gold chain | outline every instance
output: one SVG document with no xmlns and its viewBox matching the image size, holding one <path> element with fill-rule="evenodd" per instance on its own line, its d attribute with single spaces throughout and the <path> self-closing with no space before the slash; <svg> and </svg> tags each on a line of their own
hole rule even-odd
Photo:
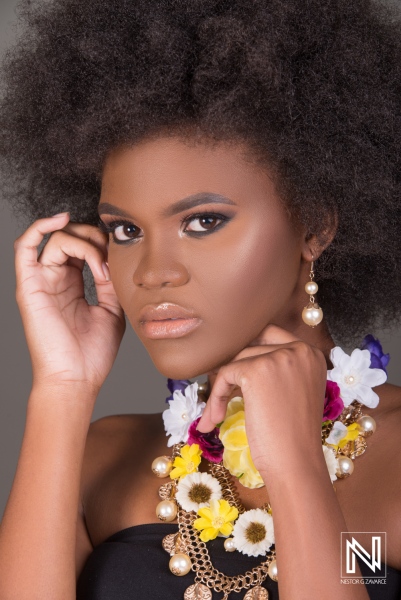
<svg viewBox="0 0 401 600">
<path fill-rule="evenodd" d="M 268 575 L 269 566 L 276 557 L 275 544 L 266 554 L 267 558 L 261 563 L 252 569 L 244 573 L 233 576 L 228 576 L 218 570 L 213 565 L 206 544 L 201 540 L 198 532 L 193 528 L 193 523 L 197 516 L 194 512 L 190 513 L 178 506 L 177 514 L 179 533 L 176 539 L 176 546 L 184 547 L 192 563 L 192 569 L 195 573 L 195 582 L 204 585 L 213 590 L 223 593 L 223 600 L 226 600 L 231 592 L 236 592 L 256 586 L 261 585 Z M 221 484 L 223 498 L 228 501 L 231 506 L 235 506 L 240 514 L 244 513 L 246 509 L 241 502 L 238 491 L 229 472 L 222 463 L 209 463 L 209 471 Z M 353 459 L 363 453 L 366 448 L 365 435 L 361 432 L 357 439 L 343 446 L 340 451 L 342 455 L 346 455 Z M 356 401 L 345 408 L 338 419 L 346 426 L 355 422 L 362 414 L 362 404 Z M 322 426 L 322 445 L 332 430 L 333 421 Z M 182 442 L 173 446 L 172 459 L 179 455 L 183 444 Z M 176 487 L 175 482 L 168 485 L 170 498 L 174 498 Z M 262 510 L 272 511 L 268 502 L 263 505 Z M 340 452 L 337 447 L 336 456 Z"/>
<path fill-rule="evenodd" d="M 264 581 L 267 576 L 270 562 L 275 559 L 275 550 L 270 550 L 267 554 L 268 558 L 260 564 L 244 574 L 240 574 L 235 576 L 228 576 L 217 570 L 212 563 L 206 545 L 200 538 L 198 533 L 193 527 L 193 522 L 196 517 L 185 511 L 179 507 L 178 512 L 178 521 L 181 539 L 192 562 L 192 568 L 195 572 L 195 581 L 213 589 L 218 592 L 223 592 L 225 598 L 232 592 L 238 592 L 256 585 L 260 585 Z"/>
</svg>

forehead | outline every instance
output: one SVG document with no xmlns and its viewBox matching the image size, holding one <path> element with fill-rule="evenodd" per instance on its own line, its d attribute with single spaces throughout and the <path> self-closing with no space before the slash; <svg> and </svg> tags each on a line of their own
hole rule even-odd
<svg viewBox="0 0 401 600">
<path fill-rule="evenodd" d="M 238 199 L 242 197 L 257 197 L 276 195 L 273 179 L 267 167 L 262 167 L 255 160 L 249 147 L 244 144 L 229 142 L 213 142 L 171 137 L 161 137 L 154 139 L 146 139 L 132 146 L 123 146 L 115 149 L 109 154 L 105 164 L 102 179 L 102 198 L 105 202 L 105 196 L 118 196 L 120 202 L 129 197 L 139 200 L 147 196 L 176 200 L 192 194 L 207 191 Z"/>
</svg>

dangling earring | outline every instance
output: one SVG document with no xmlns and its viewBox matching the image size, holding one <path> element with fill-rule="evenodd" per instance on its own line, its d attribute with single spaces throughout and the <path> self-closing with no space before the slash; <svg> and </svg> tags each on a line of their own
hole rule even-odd
<svg viewBox="0 0 401 600">
<path fill-rule="evenodd" d="M 310 271 L 310 281 L 305 284 L 305 291 L 310 295 L 310 301 L 308 305 L 303 309 L 302 314 L 302 318 L 305 323 L 313 328 L 321 322 L 323 318 L 323 311 L 316 302 L 315 304 L 314 294 L 318 291 L 318 287 L 317 282 L 313 281 L 314 277 L 314 261 L 312 261 Z"/>
</svg>

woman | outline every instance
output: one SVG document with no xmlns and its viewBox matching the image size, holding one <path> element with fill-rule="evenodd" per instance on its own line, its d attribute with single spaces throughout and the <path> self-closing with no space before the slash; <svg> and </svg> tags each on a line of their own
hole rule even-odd
<svg viewBox="0 0 401 600">
<path fill-rule="evenodd" d="M 20 218 L 28 217 L 27 230 L 15 241 L 17 294 L 34 373 L 21 455 L 0 531 L 0 597 L 5 599 L 198 598 L 342 599 L 398 598 L 401 590 L 401 456 L 398 439 L 401 423 L 401 389 L 385 382 L 386 357 L 373 337 L 363 338 L 377 327 L 394 325 L 400 317 L 400 129 L 401 36 L 396 15 L 373 1 L 211 0 L 148 2 L 55 0 L 22 6 L 27 27 L 4 67 L 6 87 L 1 116 L 1 152 L 8 179 L 13 176 L 13 208 Z M 173 393 L 164 414 L 112 416 L 90 423 L 96 397 L 113 364 L 125 330 L 125 314 Z M 387 549 L 379 552 L 387 578 L 369 586 L 370 567 L 359 557 L 351 579 L 342 575 L 342 552 L 352 533 L 368 554 L 372 553 L 368 532 L 387 532 Z M 98 305 L 87 305 L 82 274 L 85 260 L 93 273 Z M 202 374 L 208 377 L 200 389 L 189 380 Z M 350 359 L 336 344 L 357 348 Z M 252 577 L 235 577 L 248 570 Z"/>
</svg>

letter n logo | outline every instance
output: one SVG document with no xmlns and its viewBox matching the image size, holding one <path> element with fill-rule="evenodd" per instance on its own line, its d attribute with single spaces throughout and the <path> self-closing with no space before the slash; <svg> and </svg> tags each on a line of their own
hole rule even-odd
<svg viewBox="0 0 401 600">
<path fill-rule="evenodd" d="M 386 551 L 386 532 L 341 532 L 342 541 L 342 560 L 341 577 L 362 577 L 356 574 L 356 557 L 359 558 L 359 567 L 364 578 L 369 577 L 383 577 L 381 556 L 383 543 Z M 364 548 L 353 536 L 353 534 L 363 534 L 363 540 L 365 541 Z M 370 553 L 365 549 L 368 545 L 370 540 Z M 349 534 L 351 540 L 347 539 Z M 343 572 L 345 566 L 345 573 Z"/>
</svg>

